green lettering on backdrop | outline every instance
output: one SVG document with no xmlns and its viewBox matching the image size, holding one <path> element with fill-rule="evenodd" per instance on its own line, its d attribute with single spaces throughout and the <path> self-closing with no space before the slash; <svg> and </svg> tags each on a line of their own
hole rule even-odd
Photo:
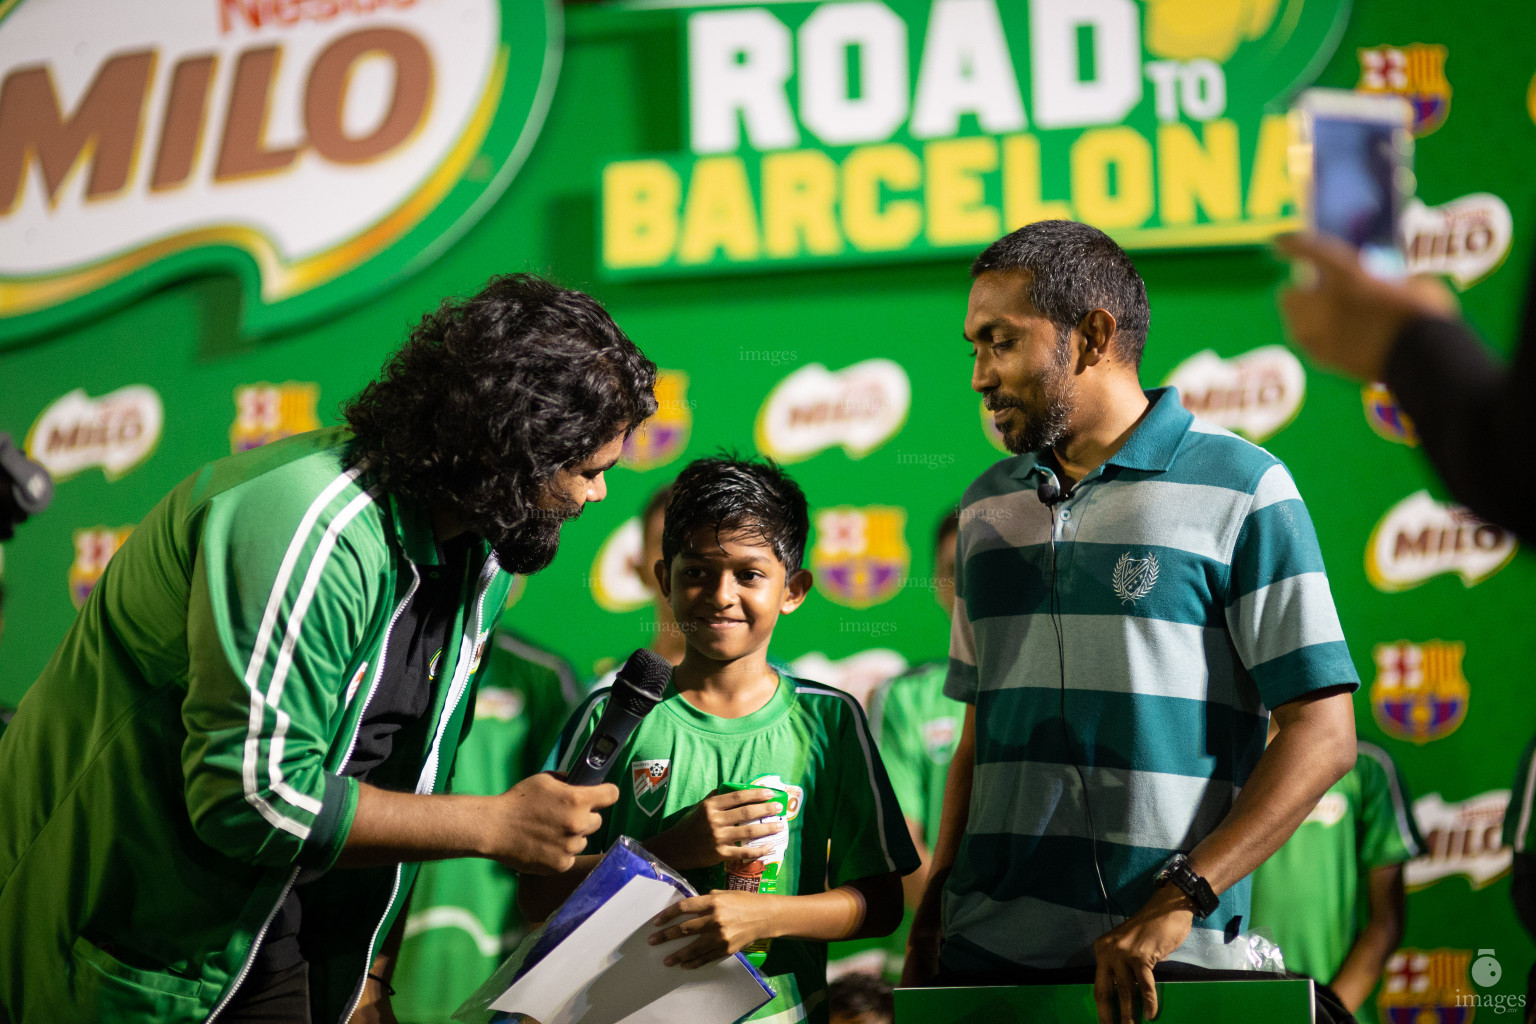
<svg viewBox="0 0 1536 1024">
<path fill-rule="evenodd" d="M 601 173 L 601 264 L 611 276 L 630 277 L 819 263 L 853 263 L 971 253 L 1005 231 L 1039 219 L 1065 216 L 1101 226 L 1131 250 L 1253 245 L 1296 226 L 1284 102 L 1330 56 L 1348 15 L 1348 0 L 1254 0 L 1214 5 L 1192 0 L 1030 0 L 1029 4 L 973 0 L 856 0 L 815 5 L 788 3 L 690 13 L 684 27 L 690 152 L 610 162 Z"/>
<path fill-rule="evenodd" d="M 163 282 L 216 268 L 234 272 L 243 284 L 242 329 L 256 335 L 333 314 L 431 262 L 499 198 L 533 145 L 553 93 L 562 48 L 560 4 L 547 0 L 166 0 L 152 4 L 104 5 L 88 0 L 0 0 L 0 340 L 0 345 L 99 313 Z"/>
</svg>

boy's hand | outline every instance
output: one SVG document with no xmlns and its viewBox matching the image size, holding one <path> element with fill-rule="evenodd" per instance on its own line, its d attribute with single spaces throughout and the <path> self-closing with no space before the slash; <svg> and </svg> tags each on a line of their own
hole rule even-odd
<svg viewBox="0 0 1536 1024">
<path fill-rule="evenodd" d="M 648 941 L 651 946 L 694 935 L 695 940 L 669 955 L 663 962 L 668 966 L 696 969 L 737 953 L 756 940 L 774 936 L 774 920 L 779 898 L 769 894 L 716 890 L 708 894 L 685 899 L 670 906 L 652 922 L 659 927 L 686 915 L 696 915 L 653 934 Z"/>
<path fill-rule="evenodd" d="M 747 863 L 761 858 L 771 851 L 767 846 L 740 846 L 736 844 L 756 840 L 784 831 L 786 822 L 747 824 L 761 818 L 782 814 L 785 808 L 778 802 L 765 802 L 776 796 L 771 789 L 748 789 L 717 794 L 699 802 L 678 825 L 645 844 L 652 853 L 675 869 L 682 871 L 708 867 L 725 862 Z"/>
</svg>

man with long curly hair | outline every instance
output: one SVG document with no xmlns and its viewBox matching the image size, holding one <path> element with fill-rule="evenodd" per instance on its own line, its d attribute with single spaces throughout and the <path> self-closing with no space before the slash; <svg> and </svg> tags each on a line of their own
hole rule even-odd
<svg viewBox="0 0 1536 1024">
<path fill-rule="evenodd" d="M 536 573 L 555 557 L 562 523 L 607 494 L 603 473 L 617 461 L 625 436 L 653 412 L 655 368 L 591 298 L 528 275 L 509 275 L 425 317 L 377 379 L 344 407 L 345 425 L 294 437 L 205 466 L 161 500 L 115 557 L 0 743 L 0 949 L 0 1019 L 22 1024 L 94 1021 L 218 1022 L 393 1020 L 386 993 L 391 943 L 420 860 L 487 856 L 522 872 L 567 869 L 618 793 L 614 786 L 576 788 L 539 774 L 496 796 L 443 796 L 461 735 L 468 729 L 477 668 L 515 573 Z"/>
</svg>

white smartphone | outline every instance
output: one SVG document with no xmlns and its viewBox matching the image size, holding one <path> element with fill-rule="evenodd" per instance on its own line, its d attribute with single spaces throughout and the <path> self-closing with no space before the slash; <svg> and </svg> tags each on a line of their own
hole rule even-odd
<svg viewBox="0 0 1536 1024">
<path fill-rule="evenodd" d="M 1406 262 L 1398 226 L 1404 207 L 1414 193 L 1412 107 L 1403 97 L 1328 89 L 1308 89 L 1297 100 L 1294 119 L 1302 158 L 1292 165 L 1305 178 L 1299 191 L 1310 230 L 1342 239 L 1359 250 L 1362 266 L 1377 276 L 1392 278 L 1406 274 Z"/>
</svg>

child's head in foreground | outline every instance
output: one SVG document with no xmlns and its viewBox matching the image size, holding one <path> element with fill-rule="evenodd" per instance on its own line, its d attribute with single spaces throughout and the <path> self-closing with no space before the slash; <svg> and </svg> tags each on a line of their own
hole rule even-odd
<svg viewBox="0 0 1536 1024">
<path fill-rule="evenodd" d="M 831 983 L 828 993 L 830 1024 L 890 1024 L 894 1019 L 894 1000 L 892 986 L 879 976 L 860 972 L 852 972 L 841 976 Z"/>
<path fill-rule="evenodd" d="M 778 616 L 795 610 L 811 587 L 811 574 L 801 566 L 810 529 L 806 500 L 799 486 L 773 462 L 723 456 L 692 461 L 677 477 L 667 502 L 662 537 L 662 557 L 654 567 L 657 581 L 687 639 L 690 652 L 717 661 L 730 661 L 765 650 Z"/>
</svg>

